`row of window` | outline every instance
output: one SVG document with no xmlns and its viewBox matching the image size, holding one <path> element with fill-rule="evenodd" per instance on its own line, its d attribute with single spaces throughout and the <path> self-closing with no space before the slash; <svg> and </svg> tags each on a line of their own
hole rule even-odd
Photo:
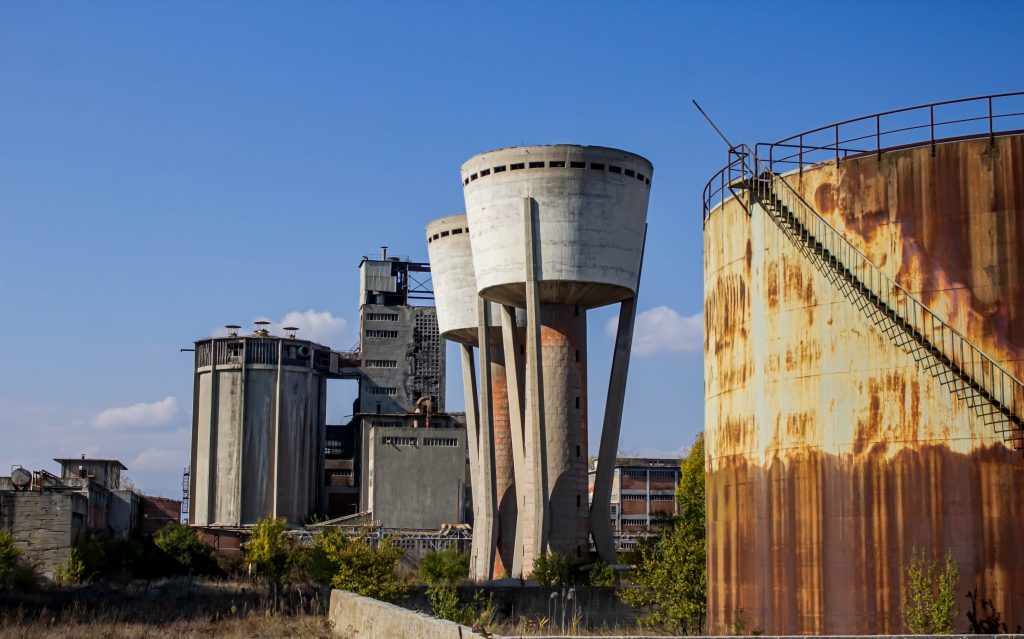
<svg viewBox="0 0 1024 639">
<path fill-rule="evenodd" d="M 364 367 L 371 368 L 397 368 L 397 360 L 368 359 L 363 361 Z"/>
<path fill-rule="evenodd" d="M 397 322 L 399 318 L 398 314 L 390 313 L 368 313 L 365 318 L 369 321 L 382 321 Z"/>
<path fill-rule="evenodd" d="M 679 472 L 678 470 L 660 470 L 654 469 L 650 470 L 624 469 L 621 472 L 622 476 L 632 478 L 644 479 L 649 475 L 651 477 L 668 477 L 673 478 L 677 476 Z"/>
<path fill-rule="evenodd" d="M 364 335 L 368 338 L 375 338 L 396 339 L 398 336 L 398 330 L 367 329 Z"/>
<path fill-rule="evenodd" d="M 432 437 L 423 437 L 423 446 L 440 447 L 458 447 L 460 441 L 456 438 Z M 385 436 L 381 438 L 382 445 L 405 446 L 416 446 L 418 437 L 389 436 Z"/>
<path fill-rule="evenodd" d="M 450 235 L 457 235 L 470 232 L 468 228 L 456 228 L 449 231 L 442 231 L 433 235 L 427 238 L 429 243 L 442 237 L 446 237 Z"/>
<path fill-rule="evenodd" d="M 647 500 L 647 494 L 625 494 L 620 496 L 622 501 L 643 501 Z M 671 494 L 650 494 L 650 501 L 673 501 L 675 496 Z"/>
<path fill-rule="evenodd" d="M 544 161 L 532 161 L 527 163 L 513 163 L 509 165 L 501 165 L 488 169 L 483 169 L 478 173 L 474 173 L 464 179 L 464 185 L 488 175 L 502 173 L 507 170 L 516 171 L 514 170 L 545 168 Z M 632 177 L 648 185 L 650 184 L 650 179 L 642 173 L 615 165 L 607 165 L 603 163 L 591 162 L 588 169 L 600 171 L 605 171 L 616 174 L 623 174 L 628 177 Z M 579 169 L 587 169 L 589 163 L 581 161 L 570 161 L 568 168 Z M 549 161 L 545 164 L 549 168 L 566 168 L 566 161 Z"/>
<path fill-rule="evenodd" d="M 374 395 L 379 395 L 396 396 L 398 388 L 394 387 L 379 387 L 375 385 L 370 384 L 367 388 L 369 394 Z"/>
</svg>

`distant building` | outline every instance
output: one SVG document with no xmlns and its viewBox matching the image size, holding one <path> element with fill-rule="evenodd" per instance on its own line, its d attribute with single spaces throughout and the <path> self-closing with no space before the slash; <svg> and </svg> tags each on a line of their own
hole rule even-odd
<svg viewBox="0 0 1024 639">
<path fill-rule="evenodd" d="M 679 483 L 681 458 L 617 458 L 613 478 L 610 513 L 613 531 L 618 538 L 650 532 L 652 525 L 656 526 L 659 520 L 678 513 L 675 495 Z M 590 498 L 592 499 L 597 460 L 592 463 L 589 473 Z M 626 548 L 632 544 L 619 542 L 620 548 Z"/>
<path fill-rule="evenodd" d="M 44 574 L 52 576 L 54 570 L 65 566 L 70 556 L 71 548 L 82 540 L 88 531 L 100 531 L 118 540 L 138 531 L 149 535 L 180 516 L 180 501 L 144 496 L 124 483 L 121 472 L 127 469 L 120 461 L 111 459 L 88 459 L 84 457 L 78 458 L 55 459 L 61 466 L 60 476 L 44 470 L 30 472 L 17 466 L 10 477 L 0 477 L 0 528 L 11 530 L 16 542 L 25 549 L 27 557 L 38 565 Z M 146 513 L 162 513 L 148 521 Z"/>
<path fill-rule="evenodd" d="M 347 424 L 326 426 L 324 457 L 324 510 L 329 518 L 367 512 L 385 528 L 425 529 L 466 522 L 466 436 L 463 416 L 444 413 L 445 349 L 438 331 L 435 306 L 422 304 L 433 300 L 429 265 L 389 255 L 384 250 L 378 259 L 363 258 L 359 266 L 360 296 L 359 300 L 360 334 L 358 351 L 350 355 L 359 362 L 359 392 L 352 419 Z"/>
</svg>

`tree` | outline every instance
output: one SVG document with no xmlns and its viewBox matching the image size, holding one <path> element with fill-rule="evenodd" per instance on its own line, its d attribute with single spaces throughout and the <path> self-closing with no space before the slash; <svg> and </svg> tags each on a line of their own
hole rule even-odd
<svg viewBox="0 0 1024 639">
<path fill-rule="evenodd" d="M 315 537 L 310 569 L 314 578 L 338 588 L 384 601 L 392 601 L 404 592 L 404 585 L 397 576 L 396 569 L 404 551 L 388 539 L 381 540 L 375 548 L 363 537 L 349 537 L 337 530 L 329 530 Z"/>
<path fill-rule="evenodd" d="M 160 530 L 154 537 L 154 544 L 168 557 L 172 560 L 178 569 L 188 575 L 188 587 L 190 590 L 192 578 L 195 573 L 204 571 L 212 564 L 211 549 L 205 544 L 197 531 L 187 526 L 172 522 Z"/>
<path fill-rule="evenodd" d="M 455 585 L 467 578 L 469 573 L 469 558 L 453 548 L 444 551 L 428 553 L 421 562 L 420 573 L 427 585 L 426 593 L 431 602 L 433 614 L 437 617 L 466 625 L 472 623 L 476 616 L 473 606 L 461 605 Z"/>
<path fill-rule="evenodd" d="M 254 526 L 251 538 L 246 547 L 246 559 L 257 566 L 260 573 L 270 582 L 275 610 L 279 606 L 282 589 L 284 585 L 296 579 L 302 574 L 307 563 L 307 553 L 286 534 L 286 519 L 280 518 L 264 517 Z"/>
<path fill-rule="evenodd" d="M 676 497 L 679 513 L 659 538 L 644 541 L 638 548 L 639 559 L 629 575 L 630 586 L 619 595 L 628 604 L 635 607 L 650 607 L 651 611 L 641 622 L 646 626 L 700 631 L 706 611 L 706 563 L 704 485 L 705 472 L 704 443 L 702 432 L 681 465 L 681 477 Z"/>
<path fill-rule="evenodd" d="M 469 573 L 469 557 L 454 548 L 450 548 L 444 551 L 427 553 L 422 560 L 420 567 L 420 573 L 425 582 L 429 586 L 445 584 L 450 585 L 455 585 L 467 578 Z"/>
<path fill-rule="evenodd" d="M 955 606 L 955 590 L 959 577 L 958 567 L 950 551 L 946 553 L 944 565 L 940 573 L 937 560 L 929 557 L 923 548 L 915 546 L 912 550 L 912 559 L 907 569 L 905 590 L 903 600 L 903 616 L 906 629 L 910 634 L 950 634 L 953 630 L 953 621 L 957 613 Z"/>
<path fill-rule="evenodd" d="M 560 552 L 552 551 L 552 552 L 537 556 L 534 561 L 530 578 L 543 586 L 560 586 L 569 584 L 571 576 L 571 566 L 569 558 Z"/>
<path fill-rule="evenodd" d="M 616 581 L 616 576 L 615 569 L 601 560 L 597 560 L 592 565 L 589 572 L 589 580 L 591 585 L 596 586 L 601 586 L 610 587 L 615 585 Z"/>
<path fill-rule="evenodd" d="M 23 551 L 15 545 L 15 541 L 12 534 L 8 530 L 0 529 L 0 588 L 5 589 L 9 587 Z"/>
</svg>

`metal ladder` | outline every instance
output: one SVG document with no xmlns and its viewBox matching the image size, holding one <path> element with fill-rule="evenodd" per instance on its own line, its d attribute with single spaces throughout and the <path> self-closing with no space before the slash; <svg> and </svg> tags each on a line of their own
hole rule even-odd
<svg viewBox="0 0 1024 639">
<path fill-rule="evenodd" d="M 925 305 L 889 277 L 816 212 L 782 177 L 772 172 L 748 147 L 740 146 L 730 151 L 740 156 L 741 178 L 730 182 L 730 190 L 749 190 L 752 197 L 805 257 L 893 343 L 913 358 L 919 369 L 932 375 L 951 393 L 966 404 L 1014 450 L 1024 450 L 1024 421 L 1021 416 L 1024 405 L 1024 384 Z"/>
</svg>

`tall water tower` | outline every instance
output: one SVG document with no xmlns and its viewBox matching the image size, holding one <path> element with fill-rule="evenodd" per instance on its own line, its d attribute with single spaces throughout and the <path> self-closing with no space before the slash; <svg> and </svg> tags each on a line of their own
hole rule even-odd
<svg viewBox="0 0 1024 639">
<path fill-rule="evenodd" d="M 480 297 L 501 305 L 503 337 L 505 343 L 516 343 L 512 322 L 507 319 L 517 307 L 526 310 L 525 358 L 504 363 L 525 381 L 522 449 L 514 451 L 513 459 L 522 458 L 525 478 L 517 527 L 522 528 L 521 565 L 526 572 L 536 556 L 554 550 L 581 561 L 588 553 L 590 532 L 604 561 L 615 562 L 608 508 L 645 235 L 652 164 L 638 155 L 610 148 L 570 145 L 504 148 L 475 156 L 461 167 L 476 289 Z M 591 512 L 588 503 L 587 444 L 586 309 L 622 302 Z M 488 306 L 483 305 L 477 325 L 487 324 Z M 509 395 L 516 393 L 516 386 L 508 383 Z M 481 347 L 481 355 L 488 357 L 489 349 Z"/>
</svg>

